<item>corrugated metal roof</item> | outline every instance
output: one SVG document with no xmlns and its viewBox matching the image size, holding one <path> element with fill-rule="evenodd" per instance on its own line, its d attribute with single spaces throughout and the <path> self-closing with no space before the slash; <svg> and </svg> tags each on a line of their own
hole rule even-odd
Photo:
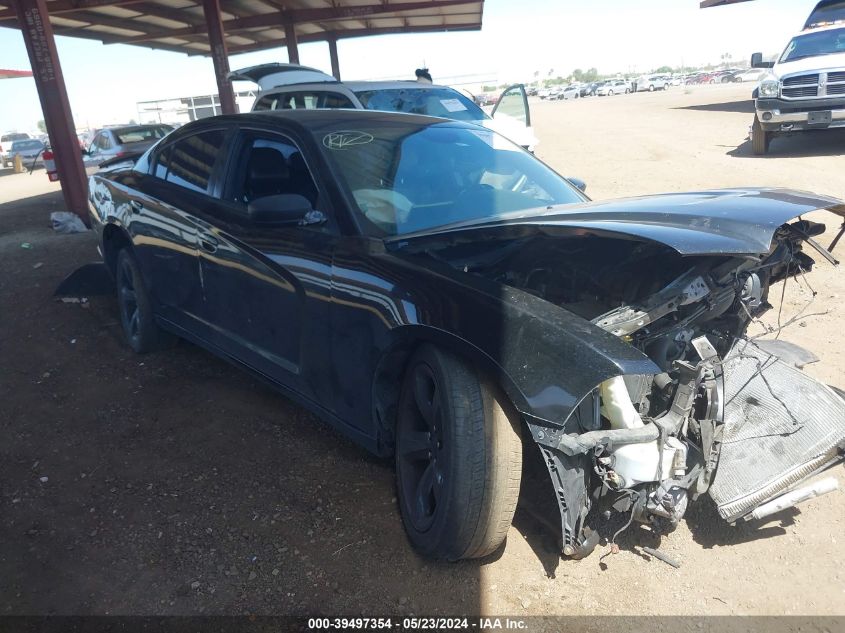
<svg viewBox="0 0 845 633">
<path fill-rule="evenodd" d="M 483 0 L 221 0 L 221 11 L 229 54 L 285 46 L 284 28 L 286 24 L 294 24 L 299 43 L 394 33 L 410 33 L 479 30 L 482 26 Z M 202 0 L 48 0 L 47 4 L 55 34 L 98 40 L 106 44 L 123 43 L 196 55 L 210 55 Z M 17 28 L 17 16 L 11 0 L 0 0 L 0 26 Z"/>
</svg>

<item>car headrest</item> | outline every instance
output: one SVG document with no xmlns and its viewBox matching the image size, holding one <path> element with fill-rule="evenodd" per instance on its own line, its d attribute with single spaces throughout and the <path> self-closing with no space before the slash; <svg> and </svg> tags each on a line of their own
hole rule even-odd
<svg viewBox="0 0 845 633">
<path fill-rule="evenodd" d="M 259 147 L 252 150 L 249 161 L 248 168 L 248 177 L 251 182 L 256 183 L 259 181 L 285 181 L 289 176 L 289 172 L 286 161 L 282 153 L 273 148 Z"/>
</svg>

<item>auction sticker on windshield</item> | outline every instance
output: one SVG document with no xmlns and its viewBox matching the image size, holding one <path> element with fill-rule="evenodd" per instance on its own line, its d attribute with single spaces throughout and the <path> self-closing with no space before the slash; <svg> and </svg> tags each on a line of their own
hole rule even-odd
<svg viewBox="0 0 845 633">
<path fill-rule="evenodd" d="M 467 110 L 466 106 L 460 102 L 460 100 L 453 98 L 449 99 L 441 99 L 440 102 L 446 110 L 450 112 L 465 111 Z"/>
</svg>

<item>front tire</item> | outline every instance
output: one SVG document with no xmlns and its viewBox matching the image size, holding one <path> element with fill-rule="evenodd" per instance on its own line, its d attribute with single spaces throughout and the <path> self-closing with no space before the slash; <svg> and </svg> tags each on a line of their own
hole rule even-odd
<svg viewBox="0 0 845 633">
<path fill-rule="evenodd" d="M 406 370 L 400 399 L 396 431 L 396 472 L 399 504 L 404 527 L 414 548 L 427 557 L 452 560 L 483 557 L 497 550 L 505 540 L 517 503 L 521 478 L 522 458 L 519 418 L 488 383 L 482 380 L 471 366 L 454 356 L 426 344 L 415 353 Z"/>
<path fill-rule="evenodd" d="M 121 322 L 127 342 L 135 352 L 141 354 L 164 348 L 176 342 L 174 336 L 158 327 L 155 321 L 150 298 L 136 259 L 129 249 L 124 249 L 118 254 L 116 272 L 117 295 Z"/>
<path fill-rule="evenodd" d="M 751 141 L 753 153 L 758 156 L 766 155 L 769 151 L 772 133 L 764 130 L 756 114 L 751 129 Z"/>
</svg>

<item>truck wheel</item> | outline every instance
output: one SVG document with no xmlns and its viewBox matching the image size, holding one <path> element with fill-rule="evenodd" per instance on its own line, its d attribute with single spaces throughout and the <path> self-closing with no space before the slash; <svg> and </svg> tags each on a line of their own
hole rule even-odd
<svg viewBox="0 0 845 633">
<path fill-rule="evenodd" d="M 772 133 L 765 131 L 756 115 L 755 116 L 751 131 L 751 140 L 753 153 L 758 156 L 766 155 L 768 153 L 772 135 Z"/>
<path fill-rule="evenodd" d="M 404 527 L 413 546 L 424 556 L 450 560 L 483 557 L 495 551 L 505 540 L 517 503 L 521 478 L 522 454 L 519 418 L 488 384 L 481 380 L 473 368 L 458 358 L 431 345 L 425 345 L 416 352 L 404 375 L 396 426 L 396 472 L 399 504 Z"/>
</svg>

